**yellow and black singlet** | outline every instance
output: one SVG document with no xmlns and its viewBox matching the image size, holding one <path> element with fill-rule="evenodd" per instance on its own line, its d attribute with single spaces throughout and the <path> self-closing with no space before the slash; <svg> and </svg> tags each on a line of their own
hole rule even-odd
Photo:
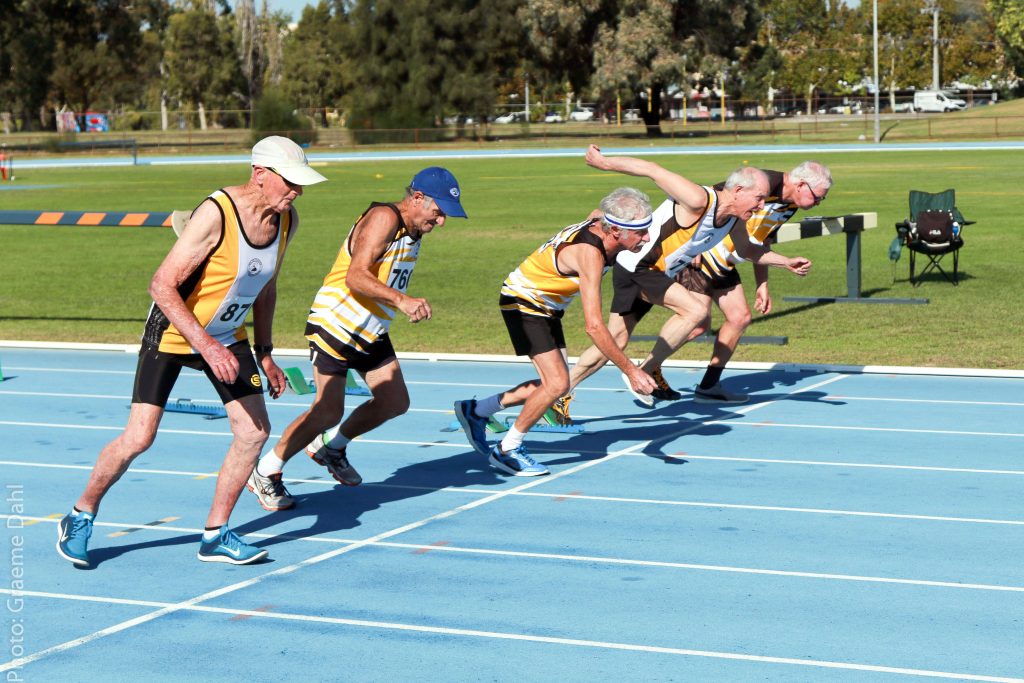
<svg viewBox="0 0 1024 683">
<path fill-rule="evenodd" d="M 605 264 L 604 273 L 610 268 L 611 262 L 604 247 L 602 238 L 588 229 L 595 221 L 589 219 L 583 222 L 568 226 L 560 231 L 523 261 L 504 281 L 501 289 L 500 308 L 504 310 L 517 310 L 524 314 L 554 317 L 561 317 L 567 307 L 579 292 L 580 279 L 578 274 L 568 274 L 558 270 L 557 257 L 561 248 L 571 244 L 589 244 L 599 250 Z"/>
<path fill-rule="evenodd" d="M 231 198 L 221 189 L 207 197 L 219 208 L 221 216 L 221 235 L 218 243 L 202 263 L 178 288 L 178 292 L 186 305 L 209 335 L 226 346 L 247 339 L 244 323 L 255 299 L 277 272 L 293 223 L 293 209 L 279 215 L 276 236 L 266 245 L 258 246 L 251 243 L 242 228 L 240 216 Z M 155 303 L 151 306 L 142 341 L 156 347 L 159 351 L 180 354 L 198 353 Z"/>
<path fill-rule="evenodd" d="M 774 235 L 776 231 L 796 213 L 798 206 L 782 199 L 784 176 L 783 172 L 766 170 L 769 181 L 769 194 L 765 201 L 764 208 L 754 213 L 746 223 L 746 228 L 751 242 L 761 246 Z M 745 259 L 737 253 L 731 236 L 727 235 L 721 242 L 702 254 L 701 268 L 711 279 L 722 277 Z"/>
<path fill-rule="evenodd" d="M 370 271 L 381 283 L 403 293 L 407 291 L 421 246 L 420 238 L 411 236 L 396 204 L 373 202 L 358 218 L 338 253 L 335 262 L 314 299 L 307 321 L 305 336 L 327 354 L 339 359 L 345 359 L 352 349 L 364 354 L 378 338 L 387 333 L 396 313 L 396 309 L 366 296 L 353 292 L 345 282 L 351 265 L 353 238 L 356 227 L 369 211 L 377 207 L 385 207 L 393 212 L 398 222 L 397 231 L 382 255 L 371 264 Z"/>
<path fill-rule="evenodd" d="M 720 224 L 716 224 L 717 194 L 712 187 L 702 186 L 708 198 L 700 216 L 689 226 L 680 226 L 675 217 L 676 202 L 670 198 L 656 208 L 652 216 L 653 222 L 650 232 L 650 242 L 639 252 L 620 251 L 616 262 L 631 273 L 643 268 L 660 271 L 673 278 L 699 254 L 721 241 L 729 232 L 737 220 L 732 216 Z"/>
</svg>

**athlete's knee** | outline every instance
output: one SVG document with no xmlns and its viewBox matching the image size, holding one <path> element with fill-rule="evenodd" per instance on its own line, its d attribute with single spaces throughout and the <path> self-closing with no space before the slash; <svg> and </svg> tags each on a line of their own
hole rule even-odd
<svg viewBox="0 0 1024 683">
<path fill-rule="evenodd" d="M 155 433 L 147 431 L 135 430 L 126 430 L 119 438 L 117 442 L 118 448 L 126 462 L 130 462 L 147 450 L 151 447 L 155 439 Z"/>
<path fill-rule="evenodd" d="M 408 394 L 406 393 L 400 396 L 392 398 L 388 403 L 386 409 L 387 419 L 393 419 L 398 417 L 407 413 L 410 407 L 410 400 Z"/>
<path fill-rule="evenodd" d="M 569 377 L 566 375 L 550 379 L 541 386 L 545 393 L 552 401 L 563 396 L 569 392 Z"/>
<path fill-rule="evenodd" d="M 270 424 L 263 422 L 251 422 L 247 424 L 237 424 L 233 426 L 233 435 L 236 442 L 244 447 L 260 450 L 268 440 L 270 435 Z"/>
</svg>

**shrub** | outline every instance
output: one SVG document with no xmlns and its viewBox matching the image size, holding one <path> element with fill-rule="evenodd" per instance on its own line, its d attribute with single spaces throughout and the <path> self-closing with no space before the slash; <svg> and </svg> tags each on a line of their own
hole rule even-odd
<svg viewBox="0 0 1024 683">
<path fill-rule="evenodd" d="M 316 141 L 316 132 L 308 118 L 299 116 L 291 104 L 279 90 L 267 89 L 254 105 L 252 125 L 252 144 L 268 135 L 273 134 L 285 135 L 301 145 L 308 145 Z"/>
</svg>

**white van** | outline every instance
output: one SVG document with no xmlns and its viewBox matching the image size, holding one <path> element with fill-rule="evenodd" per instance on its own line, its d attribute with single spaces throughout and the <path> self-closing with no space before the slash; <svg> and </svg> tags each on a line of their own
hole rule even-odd
<svg viewBox="0 0 1024 683">
<path fill-rule="evenodd" d="M 958 111 L 966 108 L 966 103 L 963 99 L 954 98 L 942 91 L 928 90 L 914 92 L 914 96 L 913 107 L 916 112 L 937 112 Z"/>
</svg>

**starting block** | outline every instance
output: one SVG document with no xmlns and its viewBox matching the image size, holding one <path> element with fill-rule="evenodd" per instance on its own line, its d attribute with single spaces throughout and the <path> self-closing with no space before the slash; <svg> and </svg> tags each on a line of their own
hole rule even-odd
<svg viewBox="0 0 1024 683">
<path fill-rule="evenodd" d="M 306 380 L 301 370 L 297 366 L 283 369 L 289 387 L 298 395 L 303 395 L 317 392 L 313 380 Z M 347 374 L 346 381 L 346 395 L 363 396 L 370 396 L 371 392 L 365 387 L 358 384 L 353 373 L 351 371 Z"/>
<path fill-rule="evenodd" d="M 571 433 L 581 433 L 585 431 L 583 426 L 578 424 L 562 425 L 557 422 L 553 409 L 549 408 L 538 422 L 531 428 L 530 432 Z M 493 433 L 503 433 L 514 425 L 516 417 L 507 417 L 501 422 L 492 416 L 487 419 L 486 431 Z M 441 431 L 458 431 L 462 429 L 461 425 L 457 420 L 450 423 L 447 428 Z"/>
<path fill-rule="evenodd" d="M 176 412 L 197 414 L 204 415 L 209 420 L 223 418 L 227 416 L 225 408 L 221 405 L 201 404 L 192 402 L 191 399 L 184 398 L 170 401 L 165 405 L 164 410 L 168 412 Z"/>
</svg>

